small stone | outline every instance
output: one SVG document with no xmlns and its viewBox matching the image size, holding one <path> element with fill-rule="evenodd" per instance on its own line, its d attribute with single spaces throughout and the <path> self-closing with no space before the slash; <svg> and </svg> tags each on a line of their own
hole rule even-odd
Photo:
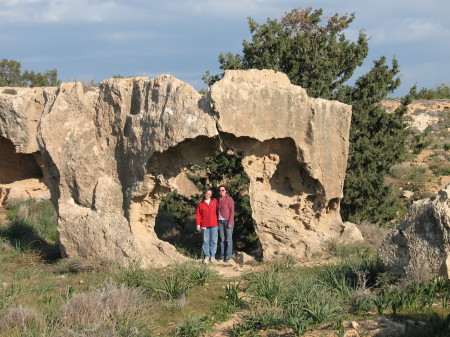
<svg viewBox="0 0 450 337">
<path fill-rule="evenodd" d="M 359 327 L 359 326 L 358 322 L 354 321 L 351 321 L 351 327 L 354 329 L 358 329 Z"/>
<path fill-rule="evenodd" d="M 423 327 L 427 325 L 425 322 L 421 321 L 417 321 L 416 323 L 418 326 L 422 326 Z"/>
<path fill-rule="evenodd" d="M 80 279 L 79 282 L 79 284 L 83 284 L 86 282 L 84 280 Z"/>
<path fill-rule="evenodd" d="M 342 324 L 343 327 L 346 328 L 350 328 L 352 326 L 350 321 L 343 321 Z"/>
</svg>

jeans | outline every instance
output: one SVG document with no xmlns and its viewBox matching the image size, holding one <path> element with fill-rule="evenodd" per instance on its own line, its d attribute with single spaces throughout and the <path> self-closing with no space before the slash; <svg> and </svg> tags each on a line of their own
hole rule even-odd
<svg viewBox="0 0 450 337">
<path fill-rule="evenodd" d="M 219 234 L 220 240 L 219 244 L 220 248 L 220 259 L 230 259 L 232 255 L 233 244 L 232 241 L 232 235 L 234 226 L 234 222 L 231 227 L 232 228 L 228 228 L 228 220 L 219 220 Z"/>
<path fill-rule="evenodd" d="M 206 258 L 208 258 L 215 257 L 217 249 L 218 233 L 218 227 L 216 226 L 214 227 L 208 227 L 202 228 L 203 241 L 203 245 L 202 246 L 205 257 Z"/>
</svg>

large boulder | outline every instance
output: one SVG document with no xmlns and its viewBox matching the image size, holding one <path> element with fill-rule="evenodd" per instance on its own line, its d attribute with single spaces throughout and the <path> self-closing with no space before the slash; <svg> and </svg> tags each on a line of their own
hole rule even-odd
<svg viewBox="0 0 450 337">
<path fill-rule="evenodd" d="M 420 200 L 414 202 L 409 211 L 404 222 L 399 225 L 396 231 L 389 234 L 384 241 L 379 249 L 379 253 L 390 274 L 394 277 L 429 277 L 440 274 L 449 276 L 448 270 L 450 253 L 450 184 L 447 187 L 429 198 Z"/>
<path fill-rule="evenodd" d="M 124 263 L 136 261 L 145 266 L 165 265 L 186 259 L 170 244 L 159 239 L 155 233 L 155 220 L 161 199 L 175 188 L 182 195 L 190 196 L 195 189 L 186 177 L 193 165 L 200 164 L 205 156 L 220 149 L 235 148 L 242 150 L 244 168 L 250 179 L 249 191 L 253 216 L 265 259 L 269 259 L 278 254 L 290 253 L 298 257 L 306 257 L 325 247 L 327 240 L 338 238 L 344 229 L 339 213 L 347 160 L 351 107 L 338 102 L 309 98 L 303 88 L 291 85 L 286 75 L 272 71 L 247 71 L 227 71 L 223 79 L 212 86 L 207 96 L 201 96 L 190 86 L 169 75 L 161 75 L 154 79 L 140 78 L 112 79 L 102 82 L 99 88 L 86 88 L 80 83 L 64 83 L 42 107 L 37 139 L 45 168 L 46 180 L 59 215 L 58 228 L 62 251 L 66 256 L 116 259 Z"/>
</svg>

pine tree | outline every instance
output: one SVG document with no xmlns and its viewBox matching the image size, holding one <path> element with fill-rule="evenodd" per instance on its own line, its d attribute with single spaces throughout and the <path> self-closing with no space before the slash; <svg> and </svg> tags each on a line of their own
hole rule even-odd
<svg viewBox="0 0 450 337">
<path fill-rule="evenodd" d="M 395 217 L 397 206 L 392 199 L 390 187 L 385 185 L 384 179 L 391 166 L 399 161 L 405 153 L 406 129 L 402 117 L 411 96 L 405 98 L 401 107 L 394 114 L 388 114 L 379 103 L 400 86 L 398 62 L 394 59 L 391 66 L 386 65 L 386 58 L 382 57 L 375 61 L 371 70 L 358 78 L 353 86 L 346 84 L 357 67 L 361 66 L 368 53 L 368 38 L 361 30 L 355 43 L 347 39 L 344 32 L 355 18 L 354 14 L 341 16 L 337 13 L 324 19 L 322 9 L 315 10 L 298 8 L 288 12 L 281 20 L 267 19 L 267 23 L 260 25 L 249 17 L 249 26 L 252 37 L 251 42 L 243 40 L 243 55 L 227 53 L 219 55 L 220 69 L 270 69 L 285 72 L 293 84 L 299 85 L 306 89 L 310 97 L 318 97 L 340 101 L 354 106 L 350 135 L 350 145 L 347 175 L 341 207 L 344 219 L 354 221 L 368 220 L 374 222 L 381 222 Z M 221 78 L 224 74 L 212 75 L 208 71 L 203 78 L 206 83 L 210 85 Z"/>
</svg>

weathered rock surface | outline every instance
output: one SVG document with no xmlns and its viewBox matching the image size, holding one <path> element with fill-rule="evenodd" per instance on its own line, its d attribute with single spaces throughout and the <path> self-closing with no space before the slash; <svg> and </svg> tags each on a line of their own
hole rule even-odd
<svg viewBox="0 0 450 337">
<path fill-rule="evenodd" d="M 447 268 L 450 252 L 450 201 L 448 197 L 450 193 L 450 185 L 447 185 L 446 189 L 438 192 L 433 197 L 416 201 L 411 207 L 405 221 L 398 226 L 397 231 L 388 235 L 379 250 L 380 255 L 382 259 L 387 267 L 390 274 L 395 277 L 410 276 L 430 276 L 440 274 L 448 276 Z"/>
<path fill-rule="evenodd" d="M 166 74 L 153 79 L 142 78 L 112 79 L 102 82 L 99 88 L 87 90 L 79 83 L 65 83 L 56 91 L 29 91 L 29 101 L 40 101 L 40 96 L 48 97 L 39 108 L 41 112 L 37 138 L 52 199 L 58 210 L 60 243 L 64 253 L 72 257 L 89 257 L 116 259 L 125 263 L 138 260 L 143 266 L 162 265 L 185 259 L 173 246 L 157 238 L 154 228 L 160 200 L 171 190 L 177 189 L 180 194 L 190 196 L 195 189 L 185 177 L 191 166 L 202 162 L 205 156 L 221 148 L 237 148 L 243 151 L 243 166 L 250 179 L 250 195 L 253 215 L 265 258 L 269 259 L 278 254 L 290 253 L 298 257 L 306 257 L 315 251 L 322 249 L 328 240 L 339 237 L 343 228 L 339 212 L 347 160 L 351 107 L 341 103 L 309 98 L 304 89 L 291 84 L 284 74 L 271 71 L 227 71 L 224 78 L 213 86 L 206 97 L 202 97 L 190 86 Z M 6 106 L 15 104 L 16 96 L 3 94 L 0 115 L 7 114 Z M 0 135 L 15 145 L 19 138 L 1 129 Z"/>
<path fill-rule="evenodd" d="M 339 212 L 339 203 L 342 196 L 348 150 L 348 137 L 350 125 L 351 111 L 350 107 L 339 102 L 309 98 L 303 88 L 291 85 L 287 77 L 281 73 L 251 70 L 227 72 L 222 80 L 211 87 L 210 95 L 213 108 L 218 116 L 218 126 L 225 144 L 232 147 L 243 149 L 245 156 L 243 160 L 244 168 L 250 179 L 250 194 L 253 218 L 256 222 L 256 231 L 261 242 L 265 259 L 278 254 L 292 254 L 299 257 L 306 257 L 323 245 L 326 240 L 339 236 L 342 224 Z"/>
<path fill-rule="evenodd" d="M 16 95 L 4 94 L 2 89 L 0 94 L 0 205 L 7 204 L 25 197 L 40 198 L 47 194 L 48 189 L 42 180 L 44 176 L 44 168 L 36 139 L 38 124 L 44 111 L 50 107 L 55 97 L 56 88 L 14 88 Z"/>
</svg>

